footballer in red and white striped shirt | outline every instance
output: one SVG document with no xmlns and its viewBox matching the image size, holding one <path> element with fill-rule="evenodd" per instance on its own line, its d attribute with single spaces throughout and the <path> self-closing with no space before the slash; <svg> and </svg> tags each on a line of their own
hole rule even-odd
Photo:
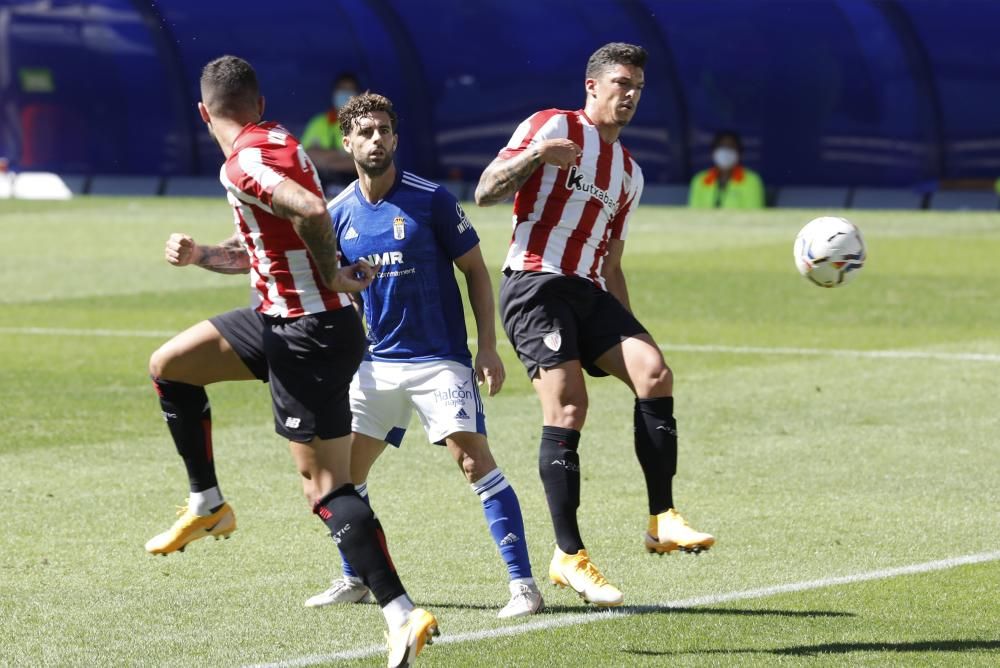
<svg viewBox="0 0 1000 668">
<path fill-rule="evenodd" d="M 205 386 L 214 382 L 259 379 L 269 384 L 276 432 L 287 439 L 309 503 L 377 599 L 389 625 L 390 665 L 401 665 L 404 657 L 413 657 L 438 630 L 436 618 L 410 601 L 390 559 L 381 526 L 350 480 L 351 426 L 349 386 L 364 354 L 365 338 L 360 318 L 341 292 L 359 292 L 370 284 L 375 272 L 366 262 L 342 267 L 332 224 L 314 167 L 297 140 L 278 124 L 262 121 L 264 102 L 253 67 L 243 59 L 224 55 L 208 63 L 202 71 L 199 114 L 227 158 L 219 174 L 235 213 L 236 235 L 215 246 L 198 245 L 188 235 L 174 234 L 167 241 L 166 260 L 176 266 L 194 265 L 224 274 L 249 273 L 260 298 L 256 309 L 240 308 L 198 323 L 172 338 L 152 354 L 149 368 L 173 441 L 187 468 L 190 490 L 187 506 L 171 527 L 146 542 L 147 552 L 164 555 L 184 550 L 190 542 L 212 535 L 228 537 L 236 528 L 235 515 L 219 491 L 211 445 L 211 414 Z"/>
<path fill-rule="evenodd" d="M 257 310 L 266 315 L 289 318 L 341 308 L 352 304 L 347 294 L 335 292 L 326 286 L 304 242 L 287 219 L 275 214 L 272 204 L 272 196 L 276 187 L 286 180 L 292 180 L 322 200 L 323 195 L 316 169 L 299 141 L 280 125 L 272 121 L 246 125 L 235 139 L 231 153 L 220 170 L 220 179 L 228 194 L 228 199 L 233 208 L 237 233 L 250 257 L 251 283 L 258 295 Z"/>
<path fill-rule="evenodd" d="M 549 139 L 566 139 L 581 149 L 576 163 L 564 167 L 554 164 L 542 164 L 516 193 L 514 207 L 514 232 L 504 267 L 516 270 L 537 271 L 582 276 L 605 288 L 602 270 L 609 239 L 625 240 L 629 219 L 641 196 L 643 181 L 641 169 L 619 140 L 606 141 L 585 110 L 570 111 L 550 109 L 535 113 L 521 124 L 499 156 L 506 161 Z M 624 101 L 623 105 L 634 105 L 633 101 Z"/>
<path fill-rule="evenodd" d="M 528 373 L 542 406 L 543 420 L 538 466 L 558 543 L 548 571 L 553 583 L 574 588 L 586 601 L 603 606 L 622 605 L 624 595 L 601 575 L 584 547 L 577 519 L 580 497 L 581 464 L 578 448 L 588 406 L 584 370 L 593 375 L 612 375 L 624 382 L 634 394 L 634 448 L 645 478 L 649 514 L 644 543 L 648 552 L 703 551 L 714 545 L 714 536 L 693 530 L 674 508 L 672 485 L 677 456 L 677 431 L 673 413 L 672 376 L 655 341 L 631 312 L 621 260 L 630 219 L 642 195 L 642 172 L 619 140 L 620 130 L 630 122 L 641 98 L 647 54 L 640 46 L 611 42 L 593 53 L 586 67 L 584 108 L 576 111 L 549 109 L 537 112 L 522 123 L 496 159 L 484 170 L 476 190 L 476 204 L 491 205 L 515 194 L 512 238 L 504 266 L 499 302 L 504 328 Z"/>
</svg>

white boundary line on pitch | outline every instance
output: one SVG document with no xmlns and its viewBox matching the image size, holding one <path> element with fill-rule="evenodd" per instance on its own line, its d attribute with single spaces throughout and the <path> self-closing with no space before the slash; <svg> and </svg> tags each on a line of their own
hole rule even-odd
<svg viewBox="0 0 1000 668">
<path fill-rule="evenodd" d="M 0 333 L 6 334 L 25 335 L 58 336 L 101 337 L 146 338 L 169 338 L 182 331 L 136 330 L 65 328 L 30 327 L 0 327 Z"/>
<path fill-rule="evenodd" d="M 704 344 L 660 344 L 660 349 L 664 351 L 697 352 L 756 355 L 815 356 L 856 358 L 911 359 L 953 361 L 990 362 L 1000 363 L 1000 354 L 961 352 L 941 352 L 899 349 L 877 350 L 805 348 L 789 347 L 771 347 L 735 346 Z"/>
<path fill-rule="evenodd" d="M 905 359 L 1000 363 L 1000 353 L 942 352 L 899 349 L 885 349 L 877 350 L 808 348 L 792 347 L 739 346 L 707 344 L 660 344 L 660 350 L 672 352 L 712 353 L 743 355 L 761 355 L 879 359 Z M 0 334 L 96 337 L 169 338 L 181 331 L 96 329 L 72 328 L 20 327 L 0 327 Z M 477 341 L 471 337 L 468 342 L 474 345 Z M 500 341 L 500 345 L 510 345 L 505 341 Z"/>
<path fill-rule="evenodd" d="M 948 558 L 940 560 L 846 575 L 740 591 L 706 595 L 666 602 L 652 606 L 635 606 L 614 610 L 563 615 L 553 618 L 523 623 L 519 625 L 442 636 L 435 644 L 453 644 L 521 635 L 527 633 L 599 622 L 640 614 L 672 609 L 680 609 L 767 597 L 780 594 L 797 592 L 950 569 L 965 565 L 984 563 L 1000 560 L 1000 550 Z M 297 668 L 329 662 L 364 658 L 384 653 L 386 649 L 384 645 L 376 645 L 321 655 L 312 655 L 271 663 L 253 664 L 244 668 Z"/>
</svg>

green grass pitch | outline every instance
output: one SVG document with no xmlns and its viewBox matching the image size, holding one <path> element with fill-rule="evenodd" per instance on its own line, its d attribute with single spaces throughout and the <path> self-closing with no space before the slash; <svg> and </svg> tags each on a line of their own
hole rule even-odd
<svg viewBox="0 0 1000 668">
<path fill-rule="evenodd" d="M 581 447 L 584 487 L 581 523 L 591 556 L 625 593 L 630 615 L 593 617 L 572 593 L 542 585 L 550 612 L 527 620 L 497 621 L 496 612 L 506 601 L 505 575 L 475 499 L 454 464 L 412 424 L 401 451 L 389 451 L 374 468 L 369 487 L 402 577 L 414 599 L 438 614 L 445 640 L 420 656 L 427 666 L 812 665 L 996 665 L 1000 657 L 1000 467 L 1000 279 L 1000 215 L 850 212 L 869 243 L 869 263 L 851 286 L 821 290 L 795 274 L 791 243 L 802 223 L 823 212 L 778 210 L 744 214 L 701 213 L 646 206 L 633 219 L 624 262 L 635 311 L 663 347 L 674 372 L 682 451 L 675 497 L 689 521 L 719 537 L 715 549 L 703 556 L 652 557 L 642 550 L 646 498 L 631 443 L 631 396 L 615 380 L 590 381 L 591 410 Z M 231 214 L 222 200 L 82 199 L 67 203 L 0 202 L 2 313 L 0 317 L 0 665 L 95 665 L 233 666 L 287 662 L 381 665 L 383 621 L 375 605 L 308 610 L 301 604 L 339 572 L 335 550 L 322 524 L 309 514 L 285 446 L 272 430 L 267 390 L 259 383 L 212 386 L 217 464 L 222 489 L 237 511 L 239 528 L 230 541 L 198 541 L 183 553 L 155 559 L 142 550 L 144 541 L 167 526 L 187 493 L 183 469 L 165 430 L 145 369 L 149 353 L 175 330 L 248 301 L 246 279 L 166 266 L 161 247 L 170 231 L 186 231 L 205 243 L 231 235 Z M 540 411 L 509 345 L 501 347 L 510 379 L 500 396 L 486 400 L 492 448 L 522 500 L 535 575 L 544 582 L 554 542 L 536 469 Z M 986 553 L 981 564 L 752 598 L 739 592 Z M 497 270 L 509 236 L 509 206 L 469 209 L 490 266 Z M 896 351 L 878 358 L 851 351 Z"/>
</svg>

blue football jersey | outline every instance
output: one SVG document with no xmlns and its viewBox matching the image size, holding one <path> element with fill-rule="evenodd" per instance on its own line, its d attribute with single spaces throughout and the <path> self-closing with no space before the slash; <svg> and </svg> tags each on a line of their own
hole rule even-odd
<svg viewBox="0 0 1000 668">
<path fill-rule="evenodd" d="M 376 267 L 377 273 L 372 283 L 362 294 L 369 341 L 368 359 L 386 361 L 412 361 L 451 360 L 471 364 L 462 300 L 454 272 L 453 261 L 476 246 L 479 238 L 459 203 L 445 188 L 400 169 L 393 186 L 382 200 L 374 204 L 367 202 L 356 180 L 328 204 L 344 264 L 351 264 L 363 258 Z"/>
</svg>

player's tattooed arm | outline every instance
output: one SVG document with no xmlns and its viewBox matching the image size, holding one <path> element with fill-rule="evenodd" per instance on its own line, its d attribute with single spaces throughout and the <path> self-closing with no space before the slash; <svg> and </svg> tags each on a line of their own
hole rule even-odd
<svg viewBox="0 0 1000 668">
<path fill-rule="evenodd" d="M 328 288 L 337 292 L 358 292 L 369 285 L 374 275 L 372 268 L 362 262 L 342 268 L 336 238 L 330 216 L 323 199 L 292 180 L 286 179 L 275 188 L 272 195 L 272 209 L 276 215 L 289 221 L 307 248 L 321 277 Z"/>
<path fill-rule="evenodd" d="M 230 274 L 248 273 L 250 266 L 250 260 L 237 234 L 215 246 L 198 245 L 191 236 L 180 233 L 174 233 L 168 238 L 165 248 L 165 258 L 171 265 L 180 266 L 195 265 L 217 273 Z"/>
<path fill-rule="evenodd" d="M 538 147 L 534 147 L 510 159 L 495 158 L 484 171 L 477 186 L 475 193 L 475 200 L 478 206 L 488 206 L 505 200 L 519 189 L 542 163 L 541 158 L 541 153 Z"/>
<path fill-rule="evenodd" d="M 250 259 L 237 233 L 228 239 L 215 246 L 199 246 L 200 253 L 196 262 L 197 266 L 217 273 L 228 274 L 239 274 L 248 273 L 250 268 Z"/>
<path fill-rule="evenodd" d="M 499 158 L 494 159 L 483 172 L 475 192 L 475 200 L 478 206 L 487 206 L 503 201 L 518 191 L 536 170 L 543 164 L 552 164 L 563 170 L 575 163 L 581 154 L 580 146 L 567 139 L 550 139 L 538 143 L 529 147 L 517 155 L 509 159 Z"/>
</svg>

